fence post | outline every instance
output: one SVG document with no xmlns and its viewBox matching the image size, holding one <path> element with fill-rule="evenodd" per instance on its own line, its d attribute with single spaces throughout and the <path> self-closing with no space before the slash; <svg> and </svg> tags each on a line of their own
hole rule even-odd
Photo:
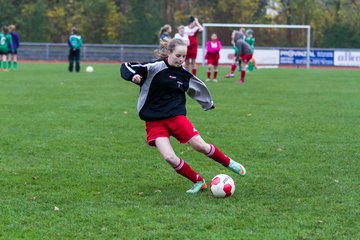
<svg viewBox="0 0 360 240">
<path fill-rule="evenodd" d="M 121 44 L 120 49 L 120 61 L 123 61 L 123 54 L 124 48 Z"/>
<path fill-rule="evenodd" d="M 46 44 L 46 57 L 45 55 L 47 61 L 48 59 L 49 61 L 49 44 Z"/>
</svg>

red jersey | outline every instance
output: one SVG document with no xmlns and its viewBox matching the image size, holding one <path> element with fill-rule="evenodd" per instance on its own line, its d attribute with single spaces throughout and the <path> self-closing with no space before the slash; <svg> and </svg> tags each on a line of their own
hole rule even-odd
<svg viewBox="0 0 360 240">
<path fill-rule="evenodd" d="M 196 26 L 192 27 L 194 28 L 189 28 L 187 25 L 184 30 L 185 34 L 188 35 L 189 40 L 190 44 L 189 46 L 190 48 L 193 47 L 197 47 L 198 45 L 197 39 L 197 35 L 199 31 L 199 28 Z"/>
</svg>

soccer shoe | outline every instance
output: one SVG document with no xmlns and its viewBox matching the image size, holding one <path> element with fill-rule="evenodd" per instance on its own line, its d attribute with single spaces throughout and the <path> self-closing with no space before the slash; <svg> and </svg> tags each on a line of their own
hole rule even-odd
<svg viewBox="0 0 360 240">
<path fill-rule="evenodd" d="M 207 78 L 205 81 L 208 82 L 212 79 Z"/>
<path fill-rule="evenodd" d="M 234 76 L 234 74 L 228 73 L 230 74 L 226 74 L 225 77 L 226 78 L 233 78 Z"/>
<path fill-rule="evenodd" d="M 245 81 L 242 79 L 240 79 L 238 83 L 241 84 L 243 84 Z"/>
<path fill-rule="evenodd" d="M 213 79 L 213 82 L 217 83 L 219 81 L 217 79 Z"/>
<path fill-rule="evenodd" d="M 201 181 L 196 182 L 192 188 L 186 191 L 187 193 L 191 194 L 195 194 L 201 191 L 206 189 L 207 187 L 205 180 Z"/>
<path fill-rule="evenodd" d="M 230 163 L 228 167 L 228 168 L 234 172 L 240 174 L 238 175 L 245 176 L 246 174 L 246 170 L 243 165 L 242 165 L 231 159 L 230 158 Z"/>
</svg>

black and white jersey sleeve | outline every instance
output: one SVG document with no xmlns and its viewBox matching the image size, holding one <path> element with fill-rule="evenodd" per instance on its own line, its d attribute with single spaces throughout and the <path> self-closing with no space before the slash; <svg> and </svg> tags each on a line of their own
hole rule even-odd
<svg viewBox="0 0 360 240">
<path fill-rule="evenodd" d="M 123 63 L 120 68 L 121 76 L 124 79 L 128 81 L 132 81 L 133 76 L 137 74 L 139 74 L 142 78 L 143 80 L 140 86 L 147 77 L 148 70 L 148 66 L 146 64 L 132 63 Z"/>
</svg>

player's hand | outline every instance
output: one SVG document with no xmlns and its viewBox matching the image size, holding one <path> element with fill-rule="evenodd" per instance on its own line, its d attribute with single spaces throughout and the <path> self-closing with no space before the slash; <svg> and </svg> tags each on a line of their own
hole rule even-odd
<svg viewBox="0 0 360 240">
<path fill-rule="evenodd" d="M 142 78 L 139 74 L 135 74 L 132 79 L 132 82 L 137 84 L 141 83 Z"/>
</svg>

